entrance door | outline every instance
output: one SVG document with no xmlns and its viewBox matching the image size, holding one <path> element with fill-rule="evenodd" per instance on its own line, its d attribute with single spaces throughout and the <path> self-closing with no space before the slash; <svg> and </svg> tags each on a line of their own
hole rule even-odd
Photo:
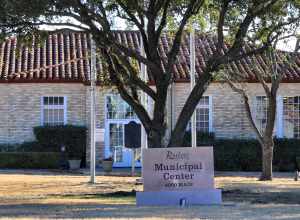
<svg viewBox="0 0 300 220">
<path fill-rule="evenodd" d="M 130 167 L 131 165 L 132 154 L 132 150 L 124 147 L 125 145 L 125 125 L 134 120 L 136 123 L 140 123 L 136 116 L 133 112 L 129 105 L 120 98 L 119 95 L 108 95 L 106 98 L 106 111 L 105 134 L 105 157 L 113 156 L 114 162 L 114 167 Z M 138 167 L 142 166 L 138 159 L 136 162 L 136 166 Z M 139 155 L 140 149 L 137 149 L 138 152 Z"/>
</svg>

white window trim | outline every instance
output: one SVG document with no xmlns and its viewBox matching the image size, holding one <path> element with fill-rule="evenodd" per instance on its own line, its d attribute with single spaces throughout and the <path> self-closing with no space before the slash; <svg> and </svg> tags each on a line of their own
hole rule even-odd
<svg viewBox="0 0 300 220">
<path fill-rule="evenodd" d="M 121 99 L 122 99 L 122 98 L 119 93 L 110 93 L 106 94 L 104 98 L 105 98 L 104 102 L 105 108 L 104 107 L 105 115 L 105 120 L 116 121 L 121 121 L 119 122 L 131 120 L 132 121 L 139 121 L 138 117 L 130 119 L 131 118 L 126 119 L 122 119 L 108 118 L 107 115 L 107 97 L 109 97 L 119 95 Z M 125 102 L 124 99 L 123 101 Z M 134 110 L 133 111 L 134 113 Z"/>
<path fill-rule="evenodd" d="M 254 119 L 254 120 L 256 126 L 257 111 L 257 107 L 258 103 L 257 100 L 257 96 L 263 96 L 261 95 L 254 95 L 254 96 L 250 98 L 252 102 L 252 104 L 250 104 L 250 111 L 252 119 Z M 243 101 L 243 109 L 244 107 L 244 99 Z"/>
<path fill-rule="evenodd" d="M 214 131 L 213 128 L 213 106 L 212 97 L 213 96 L 209 95 L 209 132 L 213 132 Z"/>
<path fill-rule="evenodd" d="M 41 118 L 40 122 L 41 126 L 44 126 L 44 111 L 45 107 L 44 102 L 44 97 L 63 97 L 64 99 L 64 104 L 63 108 L 64 112 L 64 125 L 66 125 L 68 120 L 67 115 L 68 115 L 67 112 L 67 96 L 61 95 L 44 95 L 42 96 L 41 97 Z M 52 107 L 47 106 L 47 109 L 58 109 L 56 108 L 54 107 L 56 106 L 50 106 Z"/>
<path fill-rule="evenodd" d="M 111 93 L 113 92 L 105 94 L 104 99 L 104 115 L 105 113 L 104 121 L 105 119 L 104 125 L 105 129 L 104 140 L 104 146 L 105 144 L 104 151 L 104 156 L 107 157 L 111 156 L 111 153 L 109 148 L 110 144 L 110 140 L 109 133 L 110 132 L 109 127 L 110 123 L 127 123 L 130 121 L 134 121 L 137 123 L 141 123 L 138 117 L 134 119 L 111 119 L 107 117 L 107 97 L 118 95 L 121 95 L 118 93 Z M 130 149 L 124 148 L 123 147 L 123 151 L 127 151 Z M 125 140 L 124 137 L 125 133 L 123 131 L 123 140 Z"/>
<path fill-rule="evenodd" d="M 67 110 L 68 109 L 67 106 L 67 96 L 63 96 L 64 98 L 64 125 L 66 125 L 68 121 L 68 117 Z"/>
<path fill-rule="evenodd" d="M 290 95 L 280 96 L 281 99 L 280 100 L 278 103 L 279 105 L 279 111 L 278 111 L 280 115 L 279 115 L 281 123 L 280 124 L 280 132 L 278 136 L 278 137 L 283 138 L 289 138 L 285 136 L 284 129 L 284 122 L 285 124 L 284 117 L 284 98 L 292 98 L 299 97 L 300 95 L 298 94 L 295 95 Z M 281 110 L 281 114 L 280 112 Z M 294 135 L 295 137 L 295 134 Z"/>
<path fill-rule="evenodd" d="M 278 138 L 283 138 L 284 136 L 284 132 L 283 128 L 284 122 L 284 116 L 283 107 L 284 109 L 283 102 L 283 98 L 286 97 L 296 97 L 294 96 L 286 96 L 278 95 L 276 99 L 277 99 L 277 104 L 276 109 L 277 107 L 275 127 L 274 130 L 275 130 L 274 132 Z M 257 102 L 255 101 L 255 110 L 257 106 Z M 256 111 L 253 112 L 255 112 L 254 117 L 256 120 Z M 255 98 L 256 101 L 256 99 L 257 96 L 261 96 L 260 95 L 256 95 Z"/>
<path fill-rule="evenodd" d="M 257 97 L 264 97 L 268 98 L 267 97 L 264 93 L 263 95 L 257 94 L 259 95 L 255 95 L 253 99 L 254 99 L 253 102 L 254 104 L 252 112 L 251 110 L 251 115 L 254 120 L 256 126 L 260 133 L 261 132 L 263 132 L 260 129 L 260 125 L 258 121 L 258 113 L 257 108 L 259 103 L 257 99 Z M 276 122 L 275 124 L 275 134 L 276 132 Z M 268 100 L 267 98 L 267 103 L 266 103 L 268 107 Z M 267 114 L 266 116 L 266 121 L 267 119 Z"/>
<path fill-rule="evenodd" d="M 208 106 L 209 112 L 209 132 L 211 132 L 209 133 L 214 132 L 213 125 L 213 106 L 212 95 L 203 95 L 203 97 L 207 97 L 209 98 L 209 102 L 208 105 L 201 105 L 199 101 L 199 103 L 196 108 L 195 111 L 197 111 L 197 109 L 202 108 L 207 108 Z"/>
<path fill-rule="evenodd" d="M 276 99 L 277 104 L 276 107 L 276 116 L 275 120 L 274 133 L 276 136 L 276 137 L 281 138 L 283 137 L 283 97 L 279 95 Z M 258 103 L 257 101 L 257 97 L 266 97 L 266 95 L 255 95 L 253 99 L 254 99 L 253 103 L 254 103 L 253 111 L 251 111 L 251 114 L 254 120 L 256 125 L 257 127 L 258 125 L 256 124 L 257 122 L 257 107 Z"/>
<path fill-rule="evenodd" d="M 277 129 L 276 130 L 276 136 L 279 138 L 283 138 L 283 122 L 284 124 L 283 119 L 283 97 L 281 96 L 277 96 L 277 121 L 276 125 Z"/>
</svg>

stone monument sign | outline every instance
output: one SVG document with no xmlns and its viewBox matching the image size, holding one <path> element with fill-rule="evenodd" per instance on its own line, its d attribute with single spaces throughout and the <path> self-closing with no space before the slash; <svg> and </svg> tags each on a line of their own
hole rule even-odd
<svg viewBox="0 0 300 220">
<path fill-rule="evenodd" d="M 178 205 L 183 198 L 187 204 L 221 204 L 221 191 L 214 188 L 214 170 L 213 147 L 199 147 L 195 148 L 187 147 L 183 148 L 161 148 L 143 149 L 142 156 L 142 169 L 144 192 L 137 193 L 137 205 Z"/>
</svg>

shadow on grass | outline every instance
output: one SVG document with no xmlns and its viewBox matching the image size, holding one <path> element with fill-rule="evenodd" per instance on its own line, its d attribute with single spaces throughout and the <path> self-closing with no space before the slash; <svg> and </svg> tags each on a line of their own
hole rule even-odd
<svg viewBox="0 0 300 220">
<path fill-rule="evenodd" d="M 63 205 L 51 204 L 29 203 L 31 204 L 7 205 L 0 206 L 0 218 L 11 219 L 24 218 L 53 219 L 89 219 L 93 218 L 102 219 L 114 219 L 118 218 L 127 219 L 147 219 L 151 218 L 174 219 L 231 219 L 243 219 L 247 220 L 262 219 L 272 219 L 270 213 L 279 220 L 288 220 L 286 219 L 294 220 L 299 219 L 300 211 L 298 206 L 293 208 L 286 205 L 280 205 L 267 207 L 262 205 L 260 206 L 254 206 L 250 204 L 233 206 L 219 205 L 221 206 L 192 206 L 184 208 L 176 207 L 138 207 L 134 204 L 130 205 L 112 204 L 100 205 L 96 203 L 82 204 L 75 204 Z M 286 213 L 290 216 L 287 218 Z"/>
<path fill-rule="evenodd" d="M 248 192 L 240 190 L 223 190 L 224 204 L 219 206 L 191 206 L 186 208 L 174 207 L 137 207 L 135 204 L 135 198 L 136 192 L 134 191 L 118 191 L 110 193 L 94 194 L 60 195 L 54 195 L 46 198 L 51 202 L 45 203 L 39 200 L 29 202 L 14 204 L 6 204 L 0 205 L 0 218 L 11 219 L 24 218 L 53 219 L 88 219 L 92 218 L 103 219 L 113 219 L 117 218 L 134 219 L 161 218 L 166 219 L 186 219 L 190 218 L 203 219 L 245 219 L 249 220 L 260 219 L 270 219 L 270 213 L 280 219 L 289 219 L 294 220 L 299 219 L 300 213 L 299 206 L 292 206 L 300 203 L 300 193 L 256 192 Z M 285 212 L 289 214 L 289 218 L 286 218 Z M 95 202 L 98 198 L 100 202 Z M 228 206 L 229 201 L 232 205 Z"/>
<path fill-rule="evenodd" d="M 250 171 L 246 172 L 242 171 L 215 171 L 215 176 L 218 177 L 239 177 L 244 178 L 242 177 L 251 178 L 257 178 L 257 181 L 260 182 L 259 179 L 261 172 L 259 171 Z M 292 181 L 296 172 L 273 172 L 273 176 L 274 178 L 283 179 L 290 178 Z"/>
<path fill-rule="evenodd" d="M 6 168 L 1 168 L 0 170 L 0 174 L 7 175 L 20 175 L 41 176 L 53 176 L 57 175 L 64 176 L 89 176 L 89 170 L 85 168 L 79 169 L 79 170 L 57 169 L 29 169 L 24 168 L 20 169 Z M 113 168 L 113 171 L 109 173 L 106 173 L 101 169 L 96 168 L 96 175 L 102 176 L 121 177 L 132 177 L 131 174 L 131 168 Z M 141 170 L 140 168 L 136 168 L 134 177 L 140 177 L 141 175 Z"/>
<path fill-rule="evenodd" d="M 245 191 L 237 189 L 231 190 L 223 190 L 222 194 L 225 201 L 240 202 L 248 202 L 254 204 L 293 204 L 297 205 L 300 204 L 300 189 L 296 188 L 293 188 L 294 192 L 257 192 Z"/>
<path fill-rule="evenodd" d="M 50 198 L 58 198 L 62 199 L 66 198 L 71 199 L 104 199 L 111 200 L 122 199 L 126 200 L 126 199 L 130 200 L 135 199 L 136 193 L 135 189 L 131 191 L 118 191 L 109 193 L 93 194 L 74 194 L 56 195 L 51 195 L 47 197 Z"/>
<path fill-rule="evenodd" d="M 77 170 L 71 171 L 73 170 L 55 169 L 17 169 L 5 168 L 1 168 L 0 170 L 0 174 L 7 175 L 19 175 L 38 176 L 51 176 L 55 175 L 66 176 L 84 176 L 86 175 L 84 171 L 85 170 Z"/>
</svg>

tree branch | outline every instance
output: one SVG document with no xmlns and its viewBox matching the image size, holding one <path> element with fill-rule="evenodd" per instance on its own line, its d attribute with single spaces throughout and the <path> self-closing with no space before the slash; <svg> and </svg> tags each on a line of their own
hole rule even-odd
<svg viewBox="0 0 300 220">
<path fill-rule="evenodd" d="M 233 90 L 234 91 L 241 95 L 242 99 L 243 99 L 246 112 L 246 114 L 251 126 L 253 129 L 257 137 L 260 144 L 263 144 L 263 137 L 259 130 L 258 129 L 254 120 L 251 113 L 251 108 L 249 102 L 249 98 L 244 89 L 239 88 L 235 85 L 234 84 L 230 79 L 226 78 L 226 81 L 227 83 Z"/>
<path fill-rule="evenodd" d="M 217 49 L 218 54 L 221 54 L 221 51 L 224 45 L 224 35 L 223 30 L 224 26 L 225 18 L 228 8 L 229 4 L 231 1 L 232 0 L 225 0 L 222 7 L 219 15 L 219 19 L 217 27 L 217 34 L 218 38 Z"/>
<path fill-rule="evenodd" d="M 172 46 L 170 50 L 167 55 L 167 64 L 166 68 L 167 78 L 166 82 L 169 84 L 172 77 L 171 76 L 171 70 L 174 63 L 177 55 L 179 51 L 182 34 L 185 26 L 188 21 L 193 14 L 197 13 L 204 3 L 204 1 L 202 0 L 191 0 L 189 4 L 187 9 L 184 14 L 174 38 Z"/>
<path fill-rule="evenodd" d="M 165 27 L 167 18 L 167 14 L 168 8 L 170 4 L 170 0 L 166 0 L 164 4 L 163 9 L 162 17 L 160 23 L 157 28 L 155 35 L 157 36 L 155 40 L 155 42 L 158 42 L 159 40 L 159 38 L 164 27 Z"/>
<path fill-rule="evenodd" d="M 119 72 L 128 79 L 132 85 L 136 85 L 144 92 L 148 95 L 154 100 L 156 100 L 156 94 L 152 88 L 147 85 L 147 83 L 140 79 L 137 72 L 134 68 L 130 63 L 127 58 L 128 57 L 123 56 L 119 55 L 121 56 L 118 56 L 123 65 L 127 68 L 128 71 L 121 71 Z M 126 74 L 127 73 L 129 74 Z"/>
<path fill-rule="evenodd" d="M 116 57 L 111 57 L 111 56 L 105 49 L 103 54 L 108 64 L 108 66 L 110 77 L 112 81 L 117 88 L 121 96 L 125 101 L 131 105 L 141 121 L 142 121 L 144 128 L 149 132 L 152 123 L 150 118 L 147 112 L 141 103 L 130 95 L 125 87 L 125 86 L 120 80 L 117 73 L 116 69 L 119 71 L 122 71 L 122 66 L 118 61 Z M 117 66 L 115 70 L 114 66 Z"/>
<path fill-rule="evenodd" d="M 247 33 L 248 29 L 250 25 L 256 17 L 257 16 L 265 12 L 274 4 L 279 0 L 272 0 L 272 1 L 260 3 L 258 4 L 253 4 L 253 7 L 249 8 L 245 17 L 243 21 L 239 26 L 238 30 L 235 36 L 235 40 L 231 48 L 228 53 L 228 54 L 232 55 L 231 56 L 235 54 L 238 49 L 242 47 L 244 43 L 244 39 Z"/>
<path fill-rule="evenodd" d="M 140 22 L 135 15 L 131 13 L 129 9 L 121 0 L 117 0 L 117 1 L 121 7 L 126 13 L 130 19 L 126 19 L 131 22 L 132 22 L 136 25 L 139 30 L 141 34 L 144 46 L 144 50 L 147 51 L 149 50 L 149 47 L 146 33 L 144 29 L 145 28 L 143 18 L 144 20 L 143 16 L 138 15 L 140 19 Z"/>
</svg>

